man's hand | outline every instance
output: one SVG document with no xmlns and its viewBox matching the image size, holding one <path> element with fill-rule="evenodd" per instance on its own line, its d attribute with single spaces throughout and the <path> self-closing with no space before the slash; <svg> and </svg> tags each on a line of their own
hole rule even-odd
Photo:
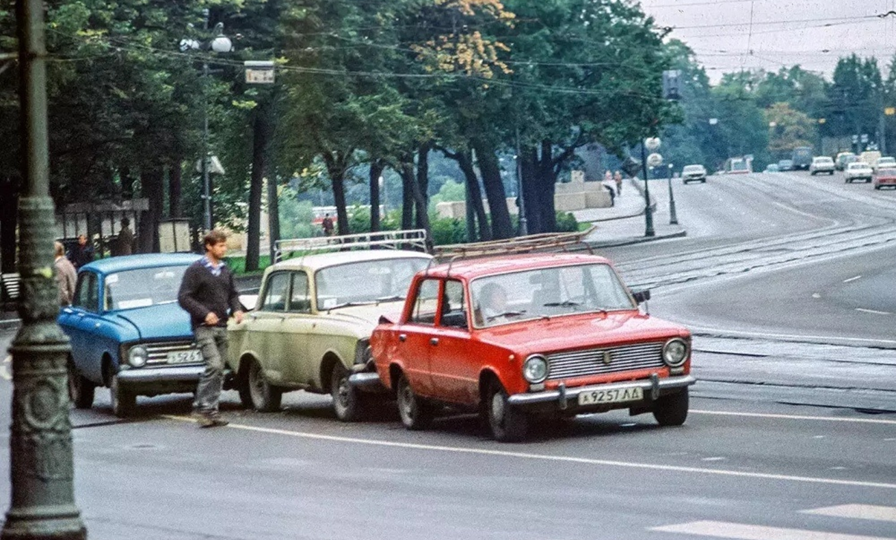
<svg viewBox="0 0 896 540">
<path fill-rule="evenodd" d="M 232 314 L 237 324 L 239 324 L 243 321 L 244 315 L 245 314 L 241 311 L 236 311 Z"/>
<path fill-rule="evenodd" d="M 217 315 L 213 312 L 209 312 L 205 318 L 204 322 L 208 326 L 215 326 L 219 323 L 219 319 Z"/>
</svg>

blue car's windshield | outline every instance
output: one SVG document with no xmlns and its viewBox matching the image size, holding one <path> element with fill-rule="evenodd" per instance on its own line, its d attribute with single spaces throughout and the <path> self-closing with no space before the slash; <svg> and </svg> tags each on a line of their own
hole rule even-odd
<svg viewBox="0 0 896 540">
<path fill-rule="evenodd" d="M 170 266 L 130 270 L 106 275 L 105 280 L 104 310 L 125 310 L 151 306 L 159 304 L 176 302 L 179 288 L 187 265 Z"/>
</svg>

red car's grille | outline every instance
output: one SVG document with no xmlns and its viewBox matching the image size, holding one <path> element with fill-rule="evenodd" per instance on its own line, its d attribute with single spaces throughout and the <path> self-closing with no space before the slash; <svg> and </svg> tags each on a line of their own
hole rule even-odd
<svg viewBox="0 0 896 540">
<path fill-rule="evenodd" d="M 550 354 L 546 355 L 549 365 L 549 373 L 548 380 L 555 380 L 662 367 L 664 366 L 662 355 L 663 342 L 656 342 L 625 346 L 593 349 Z"/>
</svg>

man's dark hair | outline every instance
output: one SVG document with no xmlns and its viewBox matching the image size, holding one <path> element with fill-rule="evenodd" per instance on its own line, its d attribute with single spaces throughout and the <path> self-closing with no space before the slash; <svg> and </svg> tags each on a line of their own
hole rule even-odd
<svg viewBox="0 0 896 540">
<path fill-rule="evenodd" d="M 125 227 L 129 226 L 130 222 L 128 218 L 127 217 L 123 217 L 121 220 L 121 224 L 124 228 Z"/>
<path fill-rule="evenodd" d="M 226 241 L 227 235 L 222 231 L 218 229 L 213 229 L 206 234 L 203 239 L 203 243 L 207 251 L 211 245 L 213 246 L 219 243 Z"/>
</svg>

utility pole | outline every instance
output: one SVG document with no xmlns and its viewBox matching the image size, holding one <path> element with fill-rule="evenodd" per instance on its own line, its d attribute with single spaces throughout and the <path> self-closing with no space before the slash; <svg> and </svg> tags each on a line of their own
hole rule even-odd
<svg viewBox="0 0 896 540">
<path fill-rule="evenodd" d="M 209 134 L 208 105 L 208 88 L 209 68 L 207 60 L 203 59 L 203 120 L 202 155 L 201 166 L 203 185 L 203 225 L 206 232 L 212 230 L 211 188 L 209 172 L 209 152 L 208 148 Z M 206 34 L 208 33 L 209 15 L 209 8 L 203 8 L 204 24 L 203 28 Z"/>
<path fill-rule="evenodd" d="M 19 204 L 20 256 L 18 268 L 23 284 L 18 310 L 23 323 L 10 348 L 13 361 L 13 392 L 10 446 L 11 476 L 11 504 L 0 536 L 3 540 L 26 539 L 85 540 L 86 531 L 75 503 L 73 483 L 74 469 L 67 383 L 67 361 L 70 350 L 69 340 L 55 321 L 59 311 L 53 259 L 55 221 L 53 200 L 49 197 L 49 177 L 44 0 L 18 0 L 16 4 L 19 56 L 24 189 Z"/>
<path fill-rule="evenodd" d="M 651 237 L 655 236 L 655 232 L 653 222 L 652 210 L 650 200 L 648 177 L 648 172 L 645 140 L 641 140 L 641 149 L 642 167 L 644 175 L 644 187 L 645 209 L 645 218 L 646 224 L 645 233 L 645 237 Z"/>
</svg>

